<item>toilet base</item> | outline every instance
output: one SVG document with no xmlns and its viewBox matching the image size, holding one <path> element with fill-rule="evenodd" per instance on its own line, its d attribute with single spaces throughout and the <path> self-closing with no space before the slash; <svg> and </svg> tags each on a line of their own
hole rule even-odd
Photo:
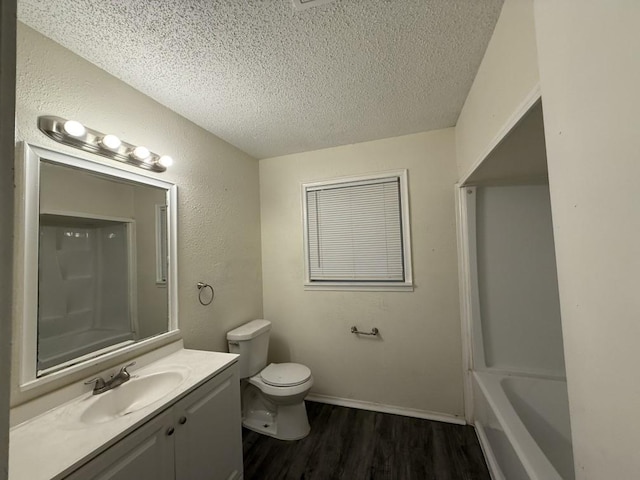
<svg viewBox="0 0 640 480">
<path fill-rule="evenodd" d="M 254 389 L 246 389 L 243 401 L 243 416 L 242 425 L 247 429 L 282 440 L 299 440 L 309 435 L 310 429 L 304 400 L 292 405 L 275 405 Z"/>
</svg>

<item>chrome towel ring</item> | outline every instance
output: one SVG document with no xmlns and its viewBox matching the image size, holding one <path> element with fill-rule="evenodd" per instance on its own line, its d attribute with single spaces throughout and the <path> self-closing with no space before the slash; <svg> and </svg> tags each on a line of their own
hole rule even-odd
<svg viewBox="0 0 640 480">
<path fill-rule="evenodd" d="M 215 295 L 215 292 L 212 286 L 203 282 L 198 282 L 197 287 L 199 291 L 198 295 L 198 299 L 201 305 L 206 306 L 210 304 L 211 304 L 214 299 Z M 207 301 L 203 300 L 203 292 L 208 289 L 210 290 L 210 299 Z"/>
</svg>

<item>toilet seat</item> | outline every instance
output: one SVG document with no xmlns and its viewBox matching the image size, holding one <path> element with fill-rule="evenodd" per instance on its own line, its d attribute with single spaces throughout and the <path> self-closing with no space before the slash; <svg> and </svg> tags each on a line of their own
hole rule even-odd
<svg viewBox="0 0 640 480">
<path fill-rule="evenodd" d="M 281 364 L 272 363 L 260 372 L 260 378 L 265 384 L 276 387 L 291 387 L 301 385 L 308 381 L 311 376 L 311 371 L 307 366 L 295 363 L 279 363 Z"/>
<path fill-rule="evenodd" d="M 305 395 L 310 390 L 314 383 L 313 376 L 310 376 L 308 380 L 298 385 L 292 386 L 273 386 L 268 384 L 263 381 L 260 374 L 256 374 L 256 375 L 248 379 L 248 383 L 256 387 L 266 396 L 276 398 L 284 398 L 302 394 Z"/>
</svg>

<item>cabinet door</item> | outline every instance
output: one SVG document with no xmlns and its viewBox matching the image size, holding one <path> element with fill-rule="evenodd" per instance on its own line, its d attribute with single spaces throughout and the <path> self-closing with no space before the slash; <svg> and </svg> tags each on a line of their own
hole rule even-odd
<svg viewBox="0 0 640 480">
<path fill-rule="evenodd" d="M 67 480 L 174 480 L 174 437 L 169 429 L 173 428 L 173 417 L 172 410 L 168 410 L 148 422 L 67 477 Z"/>
<path fill-rule="evenodd" d="M 228 480 L 242 477 L 242 443 L 239 382 L 236 365 L 232 365 L 176 404 L 174 408 L 176 429 L 175 444 L 176 480 Z"/>
</svg>

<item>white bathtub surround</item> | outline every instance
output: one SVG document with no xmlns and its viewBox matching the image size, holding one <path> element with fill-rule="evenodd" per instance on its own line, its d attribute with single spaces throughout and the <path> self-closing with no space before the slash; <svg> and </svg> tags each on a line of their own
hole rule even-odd
<svg viewBox="0 0 640 480">
<path fill-rule="evenodd" d="M 573 462 L 564 363 L 553 228 L 547 176 L 544 128 L 541 111 L 533 0 L 506 0 L 488 48 L 456 127 L 456 151 L 461 184 L 466 186 L 459 191 L 460 263 L 463 322 L 467 342 L 466 389 L 467 410 L 475 424 L 493 476 L 500 480 L 556 480 L 573 478 Z"/>
<path fill-rule="evenodd" d="M 465 221 L 461 226 L 465 233 L 465 255 L 460 258 L 468 266 L 462 271 L 468 275 L 463 302 L 470 327 L 473 374 L 469 391 L 473 402 L 473 420 L 490 468 L 495 478 L 510 480 L 557 480 L 574 478 L 571 432 L 563 356 L 561 321 L 559 309 L 549 192 L 546 185 L 513 185 L 465 187 L 459 196 Z M 518 151 L 512 151 L 513 158 L 518 158 Z M 485 162 L 491 163 L 494 157 L 490 155 Z"/>
<path fill-rule="evenodd" d="M 69 219 L 66 225 L 54 224 L 48 225 L 41 214 L 40 227 L 38 321 L 38 371 L 58 366 L 63 363 L 116 344 L 134 340 L 135 334 L 130 314 L 130 290 L 125 282 L 118 282 L 122 278 L 128 278 L 128 224 L 105 221 L 103 225 L 79 226 Z M 110 235 L 125 240 L 108 243 L 104 240 Z M 102 301 L 108 293 L 113 300 L 109 302 Z"/>
<path fill-rule="evenodd" d="M 494 478 L 510 480 L 570 480 L 575 478 L 573 462 L 566 381 L 522 376 L 503 375 L 486 372 L 474 372 L 474 394 L 476 401 L 475 424 L 481 444 Z"/>
<path fill-rule="evenodd" d="M 508 185 L 479 187 L 475 189 L 477 285 L 480 305 L 481 332 L 473 332 L 483 341 L 474 345 L 474 369 L 561 377 L 565 377 L 560 311 L 549 192 L 548 184 L 532 185 Z M 520 151 L 511 149 L 511 158 L 519 158 Z M 493 152 L 486 163 L 490 163 L 495 158 Z"/>
<path fill-rule="evenodd" d="M 490 152 L 504 140 L 505 136 L 521 119 L 524 113 L 540 98 L 539 77 L 536 44 L 536 33 L 532 0 L 505 0 L 499 18 L 472 86 L 466 99 L 455 129 L 456 156 L 459 184 L 463 184 L 486 159 Z M 467 419 L 471 421 L 472 401 L 471 356 L 473 350 L 470 344 L 464 347 L 465 395 L 465 408 Z M 465 299 L 469 297 L 469 266 L 463 250 L 469 237 L 460 229 L 460 290 Z M 467 318 L 478 305 L 463 299 L 462 310 L 463 341 L 468 343 L 471 327 Z"/>
<path fill-rule="evenodd" d="M 210 378 L 236 362 L 238 355 L 231 354 L 199 351 L 182 349 L 140 369 L 130 368 L 131 377 L 145 375 L 169 370 L 174 371 L 179 370 L 185 377 L 175 389 L 156 401 L 140 409 L 103 423 L 89 425 L 81 421 L 80 417 L 87 406 L 99 398 L 86 390 L 91 387 L 83 386 L 85 393 L 22 423 L 12 428 L 10 434 L 10 452 L 9 475 L 12 479 L 47 480 L 69 473 L 90 458 L 105 450 L 177 399 L 182 397 Z"/>
</svg>

